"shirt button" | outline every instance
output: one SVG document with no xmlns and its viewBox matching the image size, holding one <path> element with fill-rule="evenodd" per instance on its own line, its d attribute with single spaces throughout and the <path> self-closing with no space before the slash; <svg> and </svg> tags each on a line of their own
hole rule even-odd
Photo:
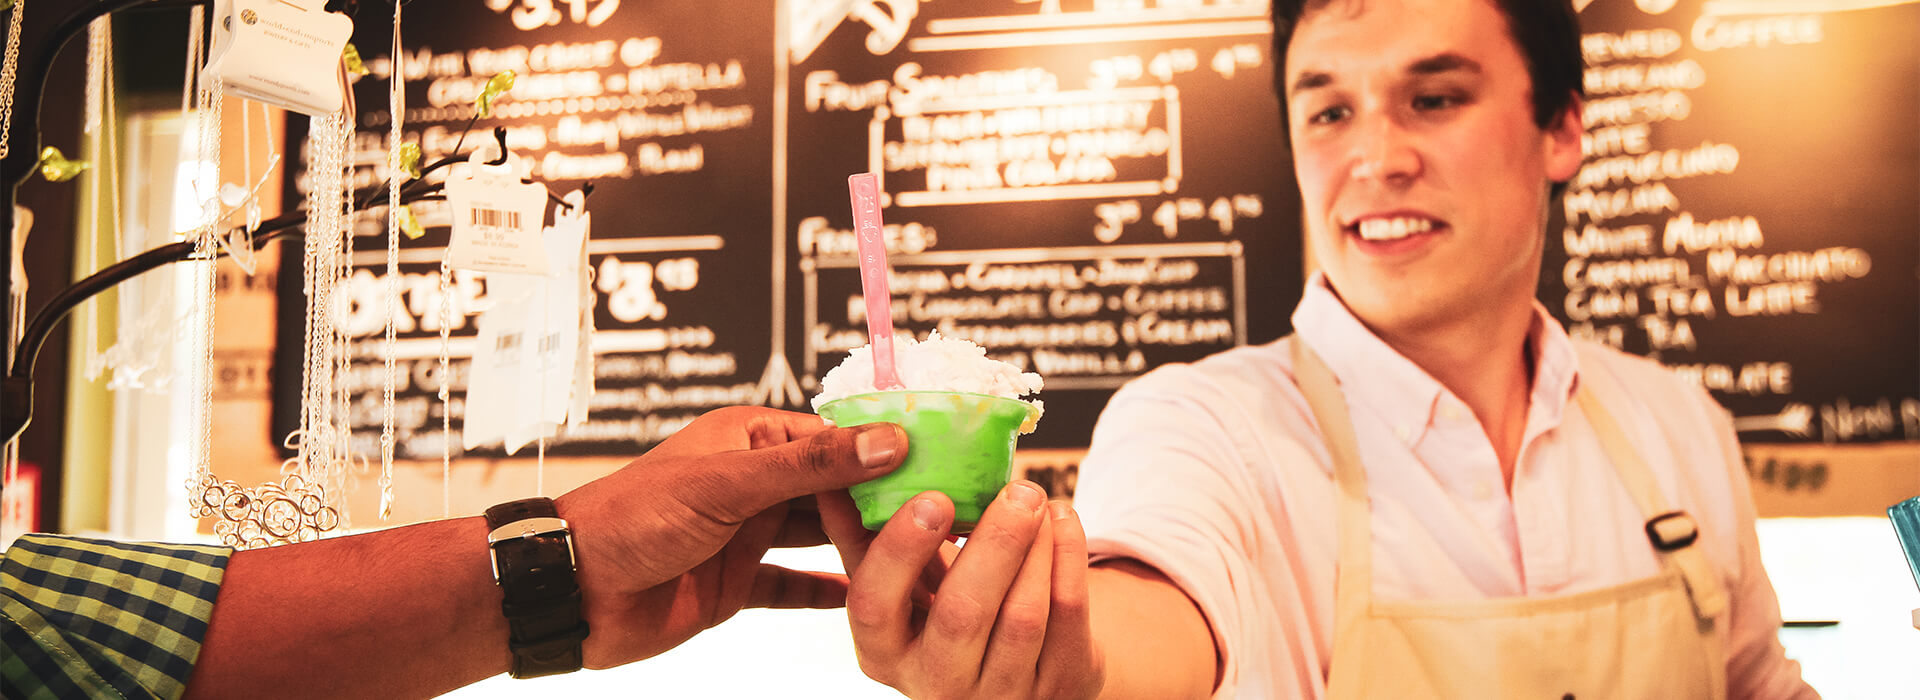
<svg viewBox="0 0 1920 700">
<path fill-rule="evenodd" d="M 1400 441 L 1405 442 L 1410 438 L 1411 432 L 1409 428 L 1403 425 L 1394 427 L 1394 433 Z"/>
<path fill-rule="evenodd" d="M 1451 421 L 1458 421 L 1462 419 L 1463 415 L 1459 408 L 1452 405 L 1445 405 L 1441 412 L 1444 419 Z"/>
<path fill-rule="evenodd" d="M 1489 482 L 1482 481 L 1478 483 L 1475 489 L 1475 494 L 1476 498 L 1483 500 L 1489 499 L 1493 495 L 1492 487 Z"/>
</svg>

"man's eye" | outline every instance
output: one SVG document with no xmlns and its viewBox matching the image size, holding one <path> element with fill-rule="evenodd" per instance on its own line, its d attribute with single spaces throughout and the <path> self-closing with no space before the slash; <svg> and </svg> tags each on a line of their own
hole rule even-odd
<svg viewBox="0 0 1920 700">
<path fill-rule="evenodd" d="M 1459 106 L 1465 100 L 1453 95 L 1419 95 L 1414 98 L 1413 107 L 1419 111 L 1428 111 L 1439 110 Z"/>
<path fill-rule="evenodd" d="M 1343 106 L 1327 108 L 1315 113 L 1310 117 L 1309 122 L 1313 124 L 1330 124 L 1347 118 L 1352 111 L 1348 108 Z"/>
</svg>

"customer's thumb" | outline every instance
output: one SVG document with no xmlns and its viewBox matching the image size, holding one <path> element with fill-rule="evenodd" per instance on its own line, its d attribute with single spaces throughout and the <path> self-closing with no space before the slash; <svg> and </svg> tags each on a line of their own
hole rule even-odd
<svg viewBox="0 0 1920 700">
<path fill-rule="evenodd" d="M 881 476 L 898 467 L 908 451 L 906 433 L 891 422 L 823 430 L 804 439 L 766 448 L 730 452 L 712 456 L 713 468 L 719 471 L 729 490 L 714 501 L 725 512 L 711 514 L 729 521 L 740 521 L 778 503 L 808 494 L 840 489 Z"/>
</svg>

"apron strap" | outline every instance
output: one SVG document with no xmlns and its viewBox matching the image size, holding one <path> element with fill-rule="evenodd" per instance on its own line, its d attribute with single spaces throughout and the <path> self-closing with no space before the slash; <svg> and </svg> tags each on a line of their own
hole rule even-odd
<svg viewBox="0 0 1920 700">
<path fill-rule="evenodd" d="M 1670 509 L 1652 473 L 1609 412 L 1602 407 L 1594 391 L 1589 388 L 1593 382 L 1583 378 L 1576 392 L 1576 400 L 1596 433 L 1607 455 L 1647 521 L 1645 527 L 1650 543 L 1659 553 L 1665 564 L 1678 570 L 1685 582 L 1697 617 L 1705 623 L 1725 612 L 1729 606 L 1727 594 L 1700 547 L 1694 546 L 1698 535 L 1698 525 L 1687 512 Z"/>
<path fill-rule="evenodd" d="M 1337 526 L 1339 550 L 1339 568 L 1336 575 L 1336 608 L 1343 604 L 1371 607 L 1371 552 L 1370 503 L 1367 493 L 1365 475 L 1348 407 L 1331 371 L 1317 354 L 1296 335 L 1290 338 L 1296 378 L 1318 423 L 1332 462 L 1337 492 Z"/>
</svg>

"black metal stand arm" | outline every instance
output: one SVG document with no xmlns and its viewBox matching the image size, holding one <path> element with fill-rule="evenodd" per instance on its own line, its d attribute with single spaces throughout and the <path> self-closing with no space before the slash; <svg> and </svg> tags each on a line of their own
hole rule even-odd
<svg viewBox="0 0 1920 700">
<path fill-rule="evenodd" d="M 33 316 L 27 325 L 16 354 L 4 378 L 4 425 L 0 425 L 6 441 L 19 435 L 32 420 L 33 369 L 40 350 L 59 322 L 83 302 L 121 283 L 169 264 L 197 259 L 194 241 L 180 241 L 150 249 L 99 271 L 62 290 Z M 272 241 L 290 237 L 304 237 L 303 227 L 308 219 L 308 212 L 301 210 L 263 221 L 252 240 L 256 250 Z M 402 188 L 402 204 L 441 198 L 436 190 L 417 180 Z M 362 191 L 355 199 L 366 204 L 384 204 L 388 191 L 385 184 Z M 428 167 L 424 173 L 464 159 L 450 158 Z"/>
<path fill-rule="evenodd" d="M 14 303 L 10 291 L 14 286 L 12 258 L 16 244 L 14 207 L 18 198 L 18 189 L 37 169 L 41 144 L 39 122 L 47 77 L 60 51 L 99 17 L 139 6 L 176 7 L 207 4 L 209 0 L 99 0 L 74 11 L 58 24 L 26 61 L 20 63 L 17 70 L 7 156 L 0 164 L 0 236 L 9 262 L 0 265 L 0 291 L 7 291 L 5 304 L 9 307 Z M 17 383 L 10 371 L 4 382 L 4 403 L 0 407 L 6 441 L 11 441 L 24 429 L 29 419 L 32 397 L 30 380 Z M 10 343 L 0 344 L 0 354 L 9 370 L 18 363 Z M 17 3 L 10 12 L 22 11 Z M 30 358 L 31 353 L 21 352 L 21 356 Z M 9 318 L 16 310 L 7 308 Z"/>
</svg>

